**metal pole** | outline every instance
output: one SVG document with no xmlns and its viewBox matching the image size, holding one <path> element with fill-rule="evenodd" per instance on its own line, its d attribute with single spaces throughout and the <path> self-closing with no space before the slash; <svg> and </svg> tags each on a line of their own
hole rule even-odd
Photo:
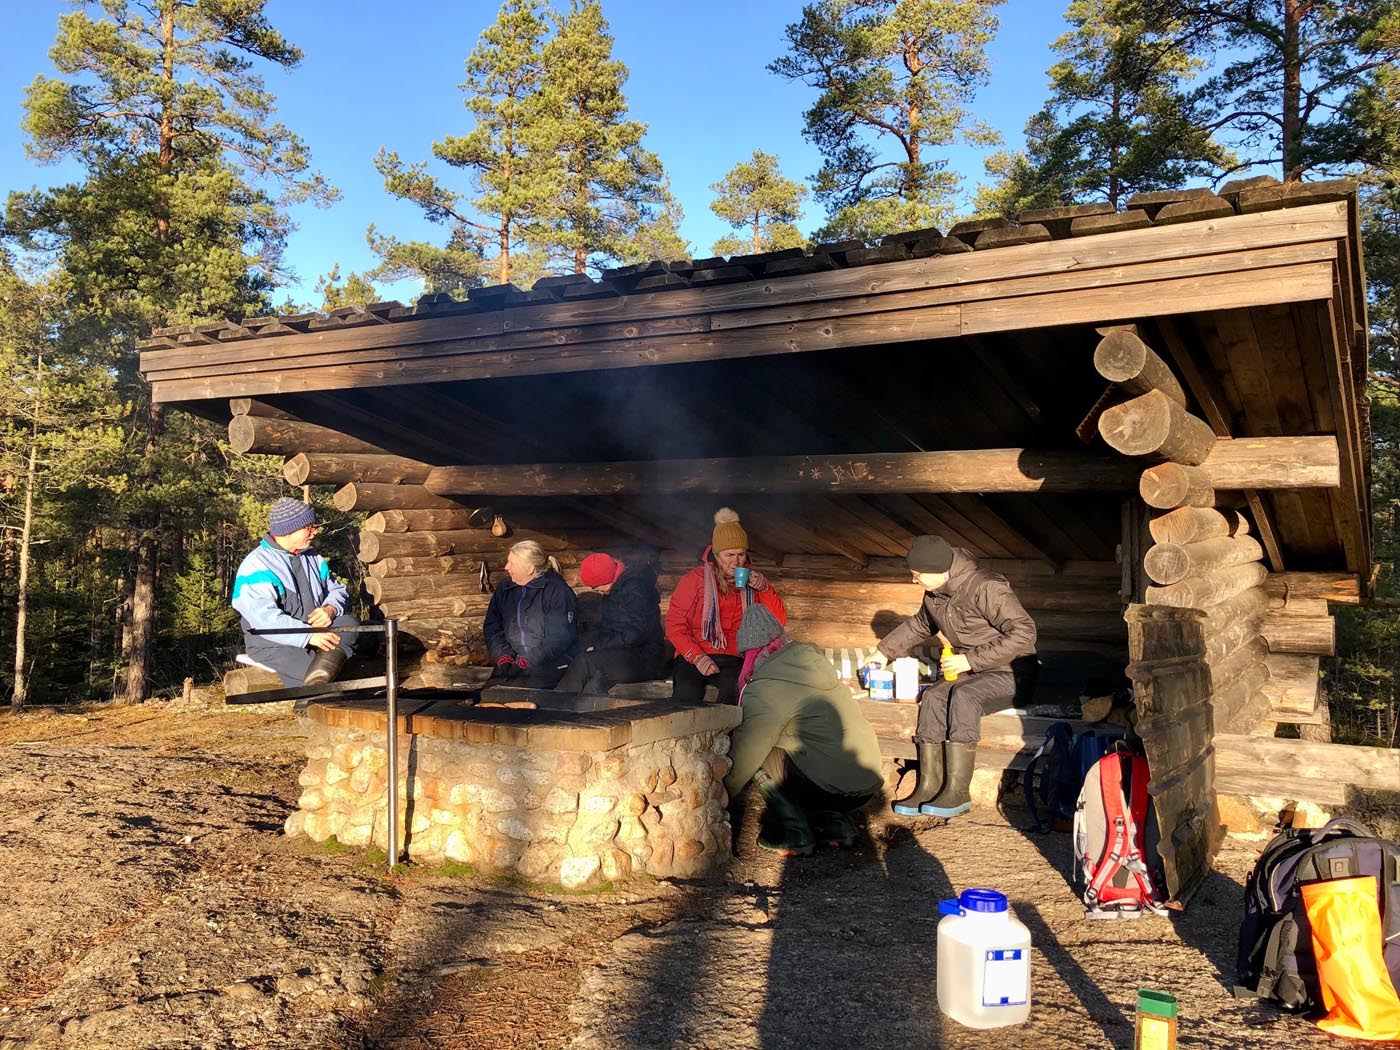
<svg viewBox="0 0 1400 1050">
<path fill-rule="evenodd" d="M 399 858 L 397 805 L 397 703 L 398 681 L 397 654 L 397 620 L 388 618 L 385 623 L 386 665 L 387 732 L 388 796 L 387 826 L 388 840 L 388 869 L 391 874 Z"/>
</svg>

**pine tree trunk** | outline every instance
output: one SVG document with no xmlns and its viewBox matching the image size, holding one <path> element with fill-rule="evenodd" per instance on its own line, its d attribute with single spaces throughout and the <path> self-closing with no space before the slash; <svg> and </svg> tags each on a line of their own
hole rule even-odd
<svg viewBox="0 0 1400 1050">
<path fill-rule="evenodd" d="M 1283 76 L 1282 121 L 1281 147 L 1283 178 L 1285 182 L 1301 181 L 1303 172 L 1301 161 L 1301 119 L 1300 115 L 1301 97 L 1301 61 L 1299 47 L 1300 23 L 1305 0 L 1285 0 L 1283 8 L 1282 72 Z"/>
<path fill-rule="evenodd" d="M 36 356 L 36 378 L 29 451 L 25 480 L 25 494 L 18 559 L 15 632 L 14 687 L 11 703 L 12 710 L 20 710 L 28 702 L 30 681 L 26 667 L 29 571 L 33 530 L 34 494 L 37 482 L 39 420 L 43 387 L 44 355 L 40 351 Z"/>
<path fill-rule="evenodd" d="M 154 520 L 137 521 L 135 572 L 131 594 L 126 673 L 120 702 L 130 704 L 138 703 L 145 699 L 151 676 L 151 653 L 156 611 L 156 569 L 158 553 L 158 514 Z M 163 407 L 152 403 L 149 407 L 144 473 L 153 471 L 155 452 L 163 427 Z M 148 475 L 147 482 L 154 485 L 156 478 Z"/>
<path fill-rule="evenodd" d="M 29 676 L 26 666 L 27 653 L 26 644 L 29 573 L 34 503 L 34 493 L 37 477 L 37 460 L 38 446 L 36 433 L 30 446 L 26 475 L 26 488 L 19 549 L 15 629 L 14 686 L 11 702 L 12 709 L 17 711 L 26 705 L 29 694 Z"/>
<path fill-rule="evenodd" d="M 155 535 L 147 529 L 137 543 L 136 562 L 130 614 L 128 659 L 122 695 L 114 699 L 123 704 L 134 704 L 145 700 L 150 679 L 151 647 L 155 617 L 155 574 L 158 546 Z"/>
</svg>

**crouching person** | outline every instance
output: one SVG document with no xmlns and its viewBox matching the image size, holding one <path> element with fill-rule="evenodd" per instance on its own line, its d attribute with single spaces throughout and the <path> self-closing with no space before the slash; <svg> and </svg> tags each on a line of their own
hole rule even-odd
<svg viewBox="0 0 1400 1050">
<path fill-rule="evenodd" d="M 339 633 L 340 628 L 359 626 L 359 620 L 345 612 L 348 602 L 347 588 L 330 574 L 328 564 L 311 545 L 317 530 L 314 508 L 293 498 L 281 498 L 271 507 L 267 533 L 257 547 L 244 558 L 234 579 L 232 603 L 243 626 L 245 651 L 252 659 L 275 670 L 286 686 L 322 684 L 336 679 L 353 649 L 357 635 Z M 304 628 L 305 633 L 262 636 L 248 633 L 256 629 Z"/>
<path fill-rule="evenodd" d="M 724 785 L 733 799 L 751 780 L 766 802 L 765 825 L 757 840 L 760 847 L 787 856 L 809 854 L 817 841 L 831 846 L 849 846 L 856 836 L 851 814 L 882 790 L 881 754 L 875 733 L 858 708 L 849 687 L 840 682 L 835 668 L 814 645 L 793 642 L 768 608 L 756 604 L 746 611 L 736 641 L 745 658 L 739 679 L 743 722 L 731 733 L 731 768 Z"/>
<path fill-rule="evenodd" d="M 603 595 L 600 624 L 592 646 L 574 658 L 557 687 L 561 691 L 605 694 L 613 684 L 647 681 L 665 675 L 665 654 L 656 575 L 649 565 L 629 565 L 602 553 L 592 553 L 580 563 L 580 582 Z"/>
<path fill-rule="evenodd" d="M 920 609 L 881 641 L 878 651 L 888 660 L 905 656 L 941 632 L 954 652 L 940 660 L 940 679 L 922 691 L 914 740 L 919 768 L 914 790 L 893 803 L 894 812 L 903 815 L 957 816 L 971 809 L 970 788 L 983 713 L 1011 704 L 1017 688 L 1012 663 L 1035 654 L 1036 626 L 1002 575 L 979 569 L 968 551 L 952 548 L 941 536 L 917 536 L 906 559 L 913 578 L 926 589 Z"/>
</svg>

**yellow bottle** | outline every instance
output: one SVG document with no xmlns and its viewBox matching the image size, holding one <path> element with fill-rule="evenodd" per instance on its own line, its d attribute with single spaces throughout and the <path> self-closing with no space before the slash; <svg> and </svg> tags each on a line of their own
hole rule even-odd
<svg viewBox="0 0 1400 1050">
<path fill-rule="evenodd" d="M 945 642 L 941 654 L 941 662 L 946 660 L 955 654 L 951 645 Z M 958 673 L 945 670 L 943 674 L 944 679 L 949 682 L 956 681 L 958 677 Z"/>
<path fill-rule="evenodd" d="M 1138 1050 L 1177 1050 L 1177 1005 L 1174 994 L 1147 989 L 1139 989 L 1134 1048 Z"/>
</svg>

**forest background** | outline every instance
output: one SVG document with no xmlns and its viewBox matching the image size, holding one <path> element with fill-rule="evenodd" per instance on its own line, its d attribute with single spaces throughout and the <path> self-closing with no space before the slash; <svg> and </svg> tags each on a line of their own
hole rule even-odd
<svg viewBox="0 0 1400 1050">
<path fill-rule="evenodd" d="M 239 638 L 228 600 L 233 569 L 261 533 L 268 502 L 287 491 L 276 460 L 236 454 L 216 427 L 152 405 L 137 372 L 136 342 L 160 325 L 336 308 L 510 281 L 525 288 L 543 274 L 589 272 L 647 259 L 739 254 L 914 229 L 1038 207 L 1126 199 L 1135 193 L 1267 173 L 1288 181 L 1350 176 L 1360 183 L 1369 299 L 1374 532 L 1380 598 L 1396 599 L 1400 360 L 1400 0 L 1073 0 L 1056 18 L 1045 5 L 983 0 L 836 0 L 764 5 L 762 19 L 782 21 L 766 54 L 738 11 L 726 24 L 735 44 L 676 72 L 669 85 L 690 105 L 659 109 L 674 126 L 651 129 L 631 114 L 627 57 L 615 45 L 607 12 L 637 9 L 625 0 L 509 0 L 496 12 L 479 8 L 480 36 L 461 44 L 458 109 L 415 106 L 411 87 L 396 99 L 424 140 L 346 156 L 353 135 L 331 136 L 336 166 L 323 175 L 298 129 L 280 123 L 276 91 L 318 46 L 344 46 L 329 29 L 293 42 L 275 25 L 276 0 L 78 0 L 53 24 L 48 57 L 12 114 L 33 168 L 0 165 L 9 182 L 0 227 L 0 585 L 0 693 L 12 706 L 142 698 L 176 692 L 186 677 L 209 680 L 228 667 Z M 1323 671 L 1337 740 L 1397 745 L 1400 617 L 1385 609 L 1343 609 L 1338 654 Z M 337 181 L 371 165 L 384 193 L 365 228 L 321 238 L 315 282 L 291 264 L 296 227 L 336 213 Z M 1009 127 L 1006 105 L 978 107 L 999 74 L 991 61 L 1007 21 L 1026 54 L 1046 54 L 1043 86 L 1019 89 L 1024 127 Z M 744 103 L 723 91 L 731 79 L 756 99 L 793 101 L 790 118 L 771 106 L 699 159 L 686 129 Z M 402 34 L 355 21 L 363 58 L 353 70 L 392 98 L 413 55 L 375 47 Z M 352 574 L 354 522 L 321 507 L 336 567 Z M 349 128 L 362 116 L 326 97 L 294 109 Z M 395 28 L 432 35 L 434 19 L 399 16 Z M 710 183 L 694 180 L 728 149 Z"/>
</svg>

